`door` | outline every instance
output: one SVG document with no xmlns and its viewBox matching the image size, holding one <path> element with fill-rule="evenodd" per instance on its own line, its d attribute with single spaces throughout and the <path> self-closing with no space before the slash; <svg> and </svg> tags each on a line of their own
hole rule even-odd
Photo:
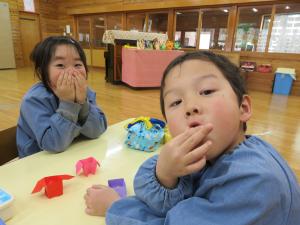
<svg viewBox="0 0 300 225">
<path fill-rule="evenodd" d="M 13 45 L 11 27 L 9 8 L 8 4 L 3 2 L 0 2 L 0 25 L 1 29 L 0 36 L 0 69 L 12 68 L 16 68 L 15 61 L 14 50 Z"/>
<path fill-rule="evenodd" d="M 22 49 L 23 55 L 24 65 L 27 66 L 31 65 L 30 56 L 31 53 L 36 44 L 40 41 L 39 16 L 35 14 L 31 13 L 21 12 L 20 15 L 20 25 L 21 35 Z"/>
</svg>

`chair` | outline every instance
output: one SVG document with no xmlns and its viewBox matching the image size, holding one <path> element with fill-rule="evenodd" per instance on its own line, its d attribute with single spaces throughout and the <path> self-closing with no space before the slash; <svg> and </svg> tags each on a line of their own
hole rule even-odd
<svg viewBox="0 0 300 225">
<path fill-rule="evenodd" d="M 16 142 L 16 126 L 0 131 L 0 166 L 18 157 L 18 152 Z"/>
</svg>

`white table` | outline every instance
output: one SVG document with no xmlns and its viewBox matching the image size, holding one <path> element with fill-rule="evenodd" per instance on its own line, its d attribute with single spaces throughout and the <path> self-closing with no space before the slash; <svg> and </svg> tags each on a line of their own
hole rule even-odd
<svg viewBox="0 0 300 225">
<path fill-rule="evenodd" d="M 108 179 L 120 178 L 124 178 L 127 186 L 127 191 L 129 195 L 133 195 L 133 179 L 136 172 L 141 163 L 156 153 L 150 153 L 129 149 L 123 144 L 127 133 L 123 126 L 132 120 L 130 119 L 108 127 L 110 128 L 99 138 L 95 140 L 89 140 L 79 141 L 71 145 L 67 151 L 57 154 L 52 154 L 44 151 L 2 166 L 0 166 L 0 186 L 15 197 L 13 204 L 14 216 L 5 223 L 8 225 L 58 225 L 64 224 L 77 225 L 98 225 L 105 224 L 105 219 L 101 217 L 96 217 L 90 216 L 85 213 L 85 203 L 83 197 L 87 188 L 93 184 L 107 184 Z M 44 195 L 44 191 L 34 194 L 30 194 L 36 183 L 42 177 L 62 174 L 68 174 L 76 176 L 73 179 L 63 181 L 64 187 L 64 195 L 49 199 Z M 86 177 L 82 175 L 77 176 L 75 172 L 75 165 L 78 160 L 89 157 L 92 156 L 100 161 L 101 166 L 98 169 L 95 175 L 90 175 Z"/>
</svg>

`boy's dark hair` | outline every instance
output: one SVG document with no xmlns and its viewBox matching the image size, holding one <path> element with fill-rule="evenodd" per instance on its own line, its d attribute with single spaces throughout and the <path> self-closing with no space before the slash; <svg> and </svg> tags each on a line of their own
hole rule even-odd
<svg viewBox="0 0 300 225">
<path fill-rule="evenodd" d="M 192 52 L 188 52 L 176 58 L 169 64 L 165 70 L 161 81 L 160 94 L 160 105 L 162 113 L 165 119 L 166 119 L 164 104 L 163 92 L 165 87 L 165 80 L 170 71 L 176 66 L 179 65 L 188 60 L 199 59 L 197 60 L 207 61 L 212 63 L 219 69 L 231 86 L 237 97 L 238 102 L 239 106 L 242 103 L 243 95 L 247 94 L 245 86 L 243 77 L 240 75 L 240 71 L 238 67 L 231 62 L 225 57 L 221 55 L 215 54 L 209 51 L 196 51 Z M 245 132 L 247 128 L 246 123 L 242 125 Z"/>
<path fill-rule="evenodd" d="M 74 47 L 77 51 L 84 66 L 87 74 L 88 70 L 86 62 L 86 57 L 84 52 L 82 48 L 78 42 L 72 38 L 64 36 L 50 36 L 42 41 L 36 45 L 31 53 L 30 58 L 33 63 L 34 63 L 34 67 L 35 73 L 37 76 L 42 82 L 49 92 L 50 90 L 51 92 L 50 83 L 48 70 L 48 66 L 52 57 L 55 52 L 57 46 L 62 45 L 70 45 Z"/>
</svg>

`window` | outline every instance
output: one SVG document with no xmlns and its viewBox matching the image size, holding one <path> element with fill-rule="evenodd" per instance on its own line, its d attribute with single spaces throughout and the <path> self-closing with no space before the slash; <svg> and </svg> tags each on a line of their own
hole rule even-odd
<svg viewBox="0 0 300 225">
<path fill-rule="evenodd" d="M 95 48 L 103 47 L 107 46 L 102 42 L 103 35 L 106 29 L 106 19 L 104 15 L 97 15 L 92 17 L 93 19 L 93 43 L 92 41 L 94 49 Z"/>
<path fill-rule="evenodd" d="M 83 48 L 89 48 L 90 46 L 90 18 L 87 16 L 81 16 L 83 17 L 78 17 L 78 40 L 81 44 Z"/>
<path fill-rule="evenodd" d="M 131 30 L 135 31 L 146 32 L 146 25 L 145 21 L 146 17 L 145 13 L 131 13 L 127 14 L 127 30 Z"/>
<path fill-rule="evenodd" d="M 123 29 L 122 24 L 122 14 L 120 13 L 118 14 L 108 14 L 106 17 L 107 26 L 107 30 L 121 30 Z"/>
<path fill-rule="evenodd" d="M 168 12 L 158 12 L 156 13 L 150 13 L 149 16 L 148 23 L 148 27 L 147 31 L 149 32 L 162 33 L 167 33 L 168 19 Z"/>
<path fill-rule="evenodd" d="M 251 51 L 264 52 L 266 47 L 267 38 L 269 25 L 272 11 L 272 6 L 256 6 L 254 7 L 240 7 L 239 10 L 238 26 L 237 26 L 235 43 L 234 50 L 239 51 Z"/>
<path fill-rule="evenodd" d="M 203 10 L 202 13 L 202 28 L 200 34 L 199 49 L 217 49 L 224 50 L 227 36 L 227 28 L 229 8 L 221 8 L 223 9 Z"/>
<path fill-rule="evenodd" d="M 24 11 L 29 12 L 35 12 L 35 9 L 34 0 L 23 0 L 24 7 Z"/>
<path fill-rule="evenodd" d="M 176 24 L 175 37 L 175 41 L 179 41 L 182 47 L 185 48 L 195 48 L 196 46 L 197 35 L 199 16 L 199 11 L 177 11 L 176 14 Z"/>
<path fill-rule="evenodd" d="M 300 53 L 300 4 L 287 4 L 283 5 L 276 5 L 276 13 L 274 18 L 271 36 L 269 47 L 269 52 L 292 53 Z"/>
</svg>

